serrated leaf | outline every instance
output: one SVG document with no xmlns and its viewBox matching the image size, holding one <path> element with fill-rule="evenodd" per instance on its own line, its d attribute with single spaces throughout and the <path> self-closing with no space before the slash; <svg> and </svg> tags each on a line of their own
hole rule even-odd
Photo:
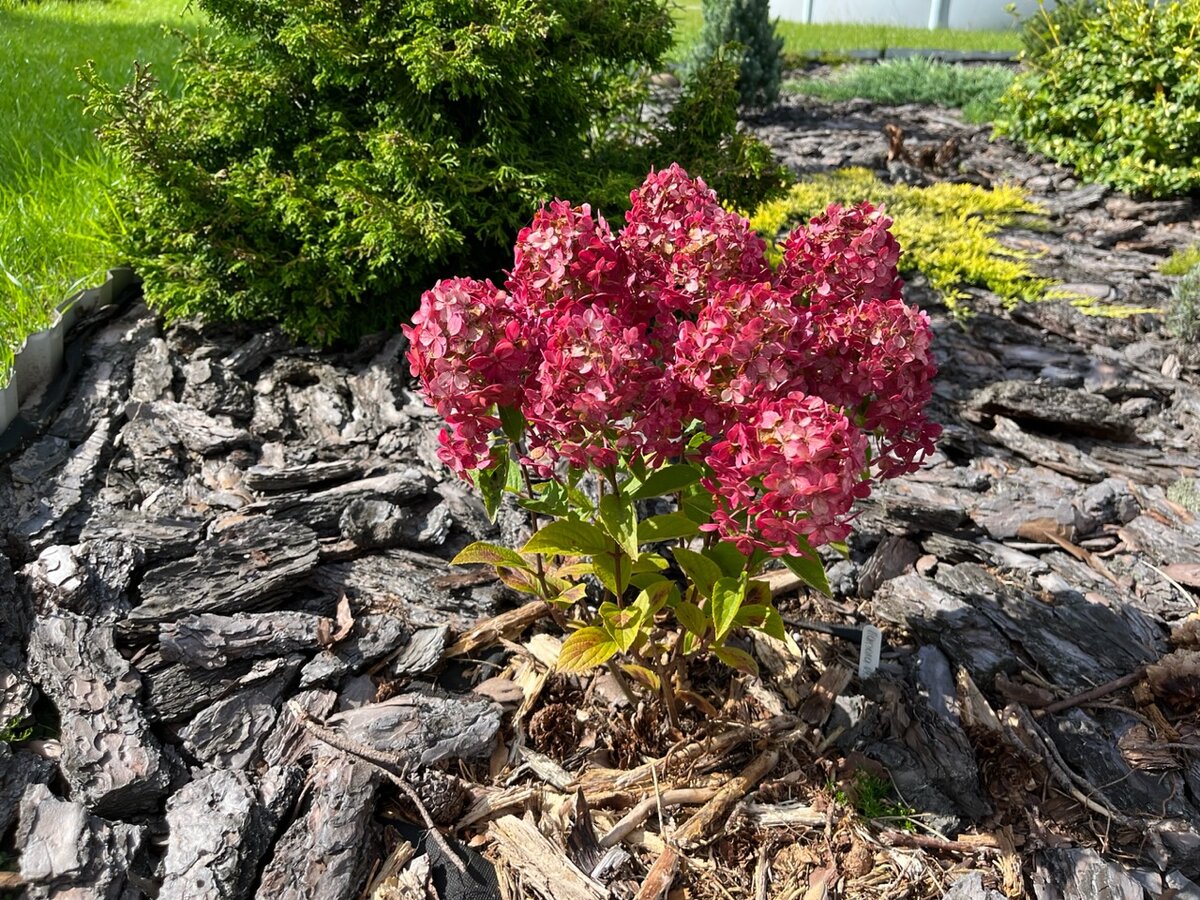
<svg viewBox="0 0 1200 900">
<path fill-rule="evenodd" d="M 535 574 L 530 571 L 498 567 L 496 573 L 503 583 L 517 591 L 542 597 L 542 591 Z"/>
<path fill-rule="evenodd" d="M 693 654 L 698 647 L 700 639 L 696 634 L 689 630 L 685 630 L 681 645 L 681 652 L 686 656 Z"/>
<path fill-rule="evenodd" d="M 730 667 L 754 676 L 759 675 L 759 668 L 755 659 L 748 653 L 738 648 L 730 647 L 711 647 L 712 652 L 724 663 Z"/>
<path fill-rule="evenodd" d="M 710 522 L 715 506 L 712 496 L 701 484 L 697 483 L 690 486 L 683 492 L 680 504 L 680 511 L 698 524 L 702 525 Z"/>
<path fill-rule="evenodd" d="M 533 489 L 536 496 L 532 499 L 523 497 L 518 502 L 522 507 L 531 511 L 557 518 L 565 517 L 569 511 L 566 488 L 556 481 L 552 480 L 535 484 Z"/>
<path fill-rule="evenodd" d="M 558 671 L 571 673 L 584 672 L 603 664 L 618 652 L 619 648 L 608 633 L 596 626 L 589 626 L 580 629 L 569 636 L 561 647 L 557 663 Z"/>
<path fill-rule="evenodd" d="M 740 578 L 724 577 L 717 580 L 714 584 L 708 607 L 709 617 L 713 624 L 715 642 L 720 643 L 733 626 L 745 599 L 747 584 L 745 577 Z"/>
<path fill-rule="evenodd" d="M 717 563 L 700 553 L 683 548 L 676 548 L 671 552 L 677 564 L 703 597 L 711 596 L 713 583 L 723 575 Z"/>
<path fill-rule="evenodd" d="M 738 577 L 747 567 L 747 557 L 743 554 L 731 543 L 723 541 L 705 550 L 704 554 L 718 564 L 724 575 L 731 577 Z"/>
<path fill-rule="evenodd" d="M 475 542 L 466 547 L 451 561 L 451 565 L 486 564 L 496 566 L 506 566 L 511 568 L 526 569 L 531 568 L 530 564 L 518 553 L 512 549 L 486 542 Z"/>
<path fill-rule="evenodd" d="M 782 560 L 786 567 L 805 583 L 825 596 L 832 597 L 832 592 L 821 560 L 815 554 L 810 558 L 787 556 L 783 556 Z"/>
<path fill-rule="evenodd" d="M 501 500 L 507 472 L 507 464 L 494 464 L 488 468 L 476 470 L 472 476 L 479 493 L 490 521 L 495 522 Z"/>
<path fill-rule="evenodd" d="M 631 563 L 628 556 L 623 553 L 610 554 L 610 552 L 593 556 L 593 572 L 607 590 L 619 597 L 623 595 L 630 582 L 631 570 Z"/>
<path fill-rule="evenodd" d="M 708 630 L 708 620 L 704 612 L 695 604 L 685 601 L 675 605 L 674 612 L 677 619 L 687 631 L 701 637 L 705 636 Z"/>
<path fill-rule="evenodd" d="M 635 508 L 630 500 L 615 494 L 608 494 L 601 498 L 599 506 L 600 519 L 606 531 L 617 543 L 631 559 L 636 560 L 638 556 L 638 534 L 639 526 Z"/>
<path fill-rule="evenodd" d="M 522 549 L 521 553 L 540 553 L 550 555 L 583 555 L 590 556 L 605 553 L 608 548 L 608 542 L 603 531 L 591 523 L 561 519 L 550 523 L 533 535 Z"/>
<path fill-rule="evenodd" d="M 629 663 L 621 664 L 620 669 L 634 679 L 653 691 L 659 691 L 661 688 L 661 681 L 657 673 L 650 669 L 641 665 Z"/>
<path fill-rule="evenodd" d="M 514 444 L 518 444 L 523 437 L 527 424 L 524 416 L 518 407 L 499 406 L 498 413 L 504 435 Z"/>
<path fill-rule="evenodd" d="M 789 639 L 784 622 L 779 612 L 773 607 L 769 606 L 767 615 L 762 625 L 758 629 L 769 636 L 778 640 L 787 642 Z"/>
<path fill-rule="evenodd" d="M 564 610 L 568 609 L 586 597 L 586 585 L 582 584 L 577 584 L 572 586 L 555 597 L 548 601 L 557 608 Z"/>
<path fill-rule="evenodd" d="M 635 499 L 645 499 L 677 492 L 699 481 L 701 476 L 695 465 L 681 464 L 669 465 L 650 474 L 630 495 Z"/>
<path fill-rule="evenodd" d="M 520 464 L 517 459 L 510 456 L 508 460 L 504 489 L 510 493 L 520 495 L 524 487 L 524 482 L 523 475 Z"/>
<path fill-rule="evenodd" d="M 734 622 L 734 627 L 758 628 L 763 624 L 768 614 L 768 607 L 762 604 L 744 603 L 737 613 Z"/>
<path fill-rule="evenodd" d="M 650 543 L 694 536 L 699 533 L 699 528 L 697 523 L 684 514 L 676 512 L 651 517 L 641 522 L 638 527 L 637 534 L 638 543 Z"/>
<path fill-rule="evenodd" d="M 645 573 L 664 572 L 669 566 L 668 561 L 660 555 L 655 553 L 646 552 L 639 555 L 638 559 L 632 564 L 632 573 Z"/>
</svg>

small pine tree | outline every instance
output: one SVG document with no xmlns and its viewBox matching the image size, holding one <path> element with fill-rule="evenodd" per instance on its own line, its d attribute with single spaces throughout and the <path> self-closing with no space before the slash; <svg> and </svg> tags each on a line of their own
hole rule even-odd
<svg viewBox="0 0 1200 900">
<path fill-rule="evenodd" d="M 783 39 L 777 34 L 775 23 L 769 16 L 769 0 L 702 0 L 703 27 L 693 69 L 698 68 L 716 55 L 721 48 L 734 45 L 740 65 L 738 88 L 740 104 L 743 108 L 763 108 L 773 105 L 778 99 L 783 66 L 782 57 Z"/>
</svg>

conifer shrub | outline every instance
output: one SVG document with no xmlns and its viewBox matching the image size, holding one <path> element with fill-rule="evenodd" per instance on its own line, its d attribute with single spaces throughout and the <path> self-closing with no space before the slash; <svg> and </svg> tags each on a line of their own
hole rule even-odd
<svg viewBox="0 0 1200 900">
<path fill-rule="evenodd" d="M 1196 265 L 1175 283 L 1172 290 L 1172 297 L 1166 320 L 1166 325 L 1168 332 L 1187 342 L 1194 342 L 1200 339 L 1200 265 Z"/>
<path fill-rule="evenodd" d="M 637 113 L 647 74 L 658 65 L 673 35 L 666 0 L 479 0 L 285 3 L 280 0 L 197 0 L 218 31 L 184 43 L 182 97 L 170 98 L 144 68 L 125 86 L 114 90 L 87 71 L 89 109 L 101 119 L 100 137 L 121 161 L 125 250 L 145 279 L 148 298 L 168 316 L 275 321 L 296 337 L 321 345 L 379 327 L 394 327 L 432 280 L 453 272 L 498 273 L 508 261 L 512 236 L 540 204 L 558 196 L 585 194 L 619 210 L 648 168 L 671 163 L 659 155 L 689 142 L 681 122 L 660 140 L 646 134 Z M 731 134 L 716 142 L 752 170 L 758 152 Z M 680 158 L 702 175 L 708 167 Z"/>
<path fill-rule="evenodd" d="M 724 51 L 736 55 L 739 69 L 737 84 L 740 105 L 749 108 L 761 108 L 773 105 L 778 99 L 783 66 L 783 38 L 778 35 L 774 22 L 770 17 L 768 0 L 702 0 L 703 25 L 693 67 L 701 65 Z"/>
<path fill-rule="evenodd" d="M 998 131 L 1076 170 L 1085 180 L 1104 183 L 1129 193 L 1160 197 L 1184 194 L 1200 189 L 1200 60 L 1197 49 L 1197 31 L 1200 26 L 1200 0 L 1155 3 L 1148 0 L 1097 0 L 1090 4 L 1071 3 L 1060 19 L 1048 14 L 1039 30 L 1040 49 L 1026 56 L 1026 68 L 1004 95 L 996 124 Z"/>
</svg>

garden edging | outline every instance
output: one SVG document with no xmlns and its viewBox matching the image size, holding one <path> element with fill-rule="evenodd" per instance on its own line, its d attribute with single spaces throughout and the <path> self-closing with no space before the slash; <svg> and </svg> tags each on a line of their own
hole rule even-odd
<svg viewBox="0 0 1200 900">
<path fill-rule="evenodd" d="M 119 267 L 108 270 L 105 282 L 97 287 L 81 291 L 59 304 L 55 324 L 28 336 L 17 353 L 5 385 L 0 391 L 0 438 L 4 437 L 13 423 L 19 418 L 22 408 L 43 395 L 46 389 L 63 371 L 64 347 L 65 338 L 75 327 L 79 320 L 100 309 L 118 302 L 132 289 L 141 284 L 140 279 L 130 267 Z"/>
</svg>

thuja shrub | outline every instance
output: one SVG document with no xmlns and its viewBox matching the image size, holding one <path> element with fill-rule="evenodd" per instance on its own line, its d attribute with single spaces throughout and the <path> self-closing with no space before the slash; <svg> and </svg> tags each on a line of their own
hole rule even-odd
<svg viewBox="0 0 1200 900">
<path fill-rule="evenodd" d="M 1026 68 L 1004 95 L 996 123 L 998 131 L 1073 168 L 1086 180 L 1101 182 L 1130 193 L 1160 197 L 1188 193 L 1200 186 L 1200 58 L 1196 55 L 1200 23 L 1200 0 L 1155 3 L 1150 0 L 1098 0 L 1090 4 L 1071 4 L 1080 11 L 1069 19 L 1069 27 L 1056 27 L 1052 17 L 1044 30 L 1045 49 L 1026 58 Z"/>
<path fill-rule="evenodd" d="M 738 66 L 737 88 L 741 107 L 760 108 L 772 105 L 778 100 L 783 66 L 783 38 L 776 32 L 775 21 L 771 19 L 768 0 L 702 0 L 703 25 L 699 43 L 694 55 L 693 67 L 701 65 L 719 54 L 726 53 L 736 58 Z"/>
<path fill-rule="evenodd" d="M 1031 256 L 1003 245 L 997 237 L 1003 227 L 1041 210 L 1015 188 L 1002 186 L 989 190 L 966 184 L 938 183 L 925 187 L 883 183 L 866 169 L 847 169 L 798 181 L 783 198 L 763 204 L 751 219 L 754 229 L 769 240 L 780 243 L 793 227 L 833 203 L 845 204 L 861 197 L 885 208 L 893 221 L 892 230 L 903 250 L 898 263 L 901 273 L 922 273 L 950 309 L 961 315 L 967 312 L 965 286 L 986 287 L 1008 304 L 1041 299 L 1055 282 L 1037 275 L 1030 265 Z"/>
<path fill-rule="evenodd" d="M 465 278 L 442 280 L 426 293 L 406 333 L 411 345 L 408 360 L 426 398 L 447 421 L 438 455 L 453 470 L 475 482 L 493 512 L 506 490 L 537 517 L 538 531 L 518 550 L 478 542 L 465 549 L 455 562 L 493 564 L 504 582 L 550 603 L 570 630 L 558 660 L 561 671 L 580 671 L 619 657 L 629 675 L 672 698 L 673 674 L 688 656 L 711 654 L 735 668 L 754 671 L 754 659 L 732 639 L 744 628 L 787 638 L 760 571 L 769 559 L 780 558 L 811 585 L 829 590 L 815 548 L 847 539 L 855 505 L 877 481 L 915 470 L 940 431 L 924 414 L 934 374 L 929 320 L 901 298 L 900 250 L 885 218 L 869 204 L 832 206 L 787 236 L 778 268 L 768 265 L 765 244 L 746 219 L 725 210 L 705 184 L 674 165 L 645 179 L 620 230 L 615 231 L 589 207 L 556 201 L 539 211 L 518 236 L 511 271 L 503 286 Z M 642 500 L 673 497 L 670 511 L 644 517 Z"/>
<path fill-rule="evenodd" d="M 460 270 L 499 271 L 511 233 L 547 198 L 579 189 L 611 201 L 628 194 L 648 165 L 646 150 L 616 133 L 634 121 L 642 76 L 671 45 L 671 22 L 665 0 L 483 0 L 285 3 L 280 0 L 197 0 L 220 34 L 187 42 L 181 62 L 182 97 L 169 98 L 143 69 L 130 85 L 114 91 L 90 75 L 90 107 L 102 120 L 101 137 L 122 159 L 126 250 L 145 278 L 147 296 L 168 315 L 275 320 L 297 337 L 319 343 L 394 322 L 436 276 Z"/>
</svg>

